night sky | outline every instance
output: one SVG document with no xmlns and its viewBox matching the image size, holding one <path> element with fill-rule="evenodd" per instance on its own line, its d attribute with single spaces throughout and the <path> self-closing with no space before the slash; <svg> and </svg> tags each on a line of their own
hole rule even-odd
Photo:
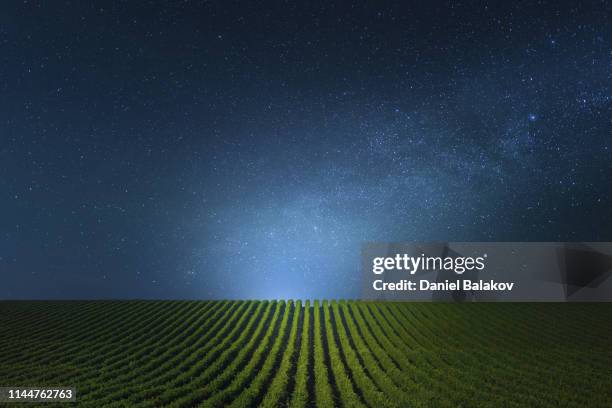
<svg viewBox="0 0 612 408">
<path fill-rule="evenodd" d="M 366 241 L 612 241 L 612 4 L 605 2 L 456 2 L 403 2 L 337 6 L 326 2 L 72 1 L 5 1 L 0 8 L 0 298 L 275 298 L 358 297 L 360 290 L 360 248 Z"/>
</svg>

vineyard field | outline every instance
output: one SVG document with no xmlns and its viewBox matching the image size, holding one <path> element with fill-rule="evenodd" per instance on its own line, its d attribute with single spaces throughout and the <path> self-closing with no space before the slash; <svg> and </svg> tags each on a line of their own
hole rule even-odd
<svg viewBox="0 0 612 408">
<path fill-rule="evenodd" d="M 612 303 L 395 303 L 356 301 L 279 301 L 0 301 L 0 386 L 71 386 L 77 388 L 76 406 L 93 407 L 259 407 L 542 407 L 612 407 Z"/>
</svg>

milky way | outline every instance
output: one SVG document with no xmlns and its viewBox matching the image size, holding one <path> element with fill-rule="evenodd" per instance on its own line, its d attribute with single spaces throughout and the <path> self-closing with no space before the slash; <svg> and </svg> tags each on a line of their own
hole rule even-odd
<svg viewBox="0 0 612 408">
<path fill-rule="evenodd" d="M 361 244 L 370 241 L 612 241 L 612 44 L 611 5 L 606 2 L 485 5 L 448 3 L 407 8 L 374 4 L 343 8 L 329 4 L 289 5 L 182 2 L 175 5 L 29 2 L 5 6 L 0 13 L 1 72 L 0 147 L 0 265 L 2 298 L 271 298 L 358 297 Z"/>
</svg>

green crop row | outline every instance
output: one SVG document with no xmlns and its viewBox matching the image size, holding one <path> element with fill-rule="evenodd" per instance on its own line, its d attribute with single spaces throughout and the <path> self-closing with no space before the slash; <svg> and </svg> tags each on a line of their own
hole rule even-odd
<svg viewBox="0 0 612 408">
<path fill-rule="evenodd" d="M 310 320 L 311 314 L 310 309 L 310 301 L 306 299 L 303 315 L 303 319 L 302 330 L 300 336 L 300 341 L 299 358 L 298 356 L 295 378 L 295 386 L 289 405 L 294 408 L 304 408 L 308 401 L 308 384 L 309 376 L 308 372 L 310 363 L 310 348 L 312 340 L 310 337 Z M 264 399 L 264 406 L 266 402 Z"/>
<path fill-rule="evenodd" d="M 299 321 L 302 314 L 302 308 L 301 301 L 298 300 L 294 305 L 294 309 L 291 326 L 287 343 L 287 347 L 282 355 L 282 359 L 279 366 L 269 387 L 262 399 L 261 406 L 267 408 L 273 408 L 279 406 L 286 398 L 288 394 L 288 386 L 291 367 L 295 364 L 294 360 L 298 330 Z"/>
<path fill-rule="evenodd" d="M 314 369 L 315 397 L 316 405 L 320 407 L 329 407 L 334 406 L 334 400 L 331 386 L 328 379 L 329 378 L 328 367 L 325 361 L 325 354 L 323 346 L 323 337 L 321 327 L 321 314 L 318 300 L 315 300 L 314 305 L 314 318 L 313 322 L 314 326 Z"/>
</svg>

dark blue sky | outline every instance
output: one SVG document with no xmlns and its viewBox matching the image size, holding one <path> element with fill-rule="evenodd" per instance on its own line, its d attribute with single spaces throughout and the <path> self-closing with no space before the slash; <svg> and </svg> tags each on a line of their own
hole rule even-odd
<svg viewBox="0 0 612 408">
<path fill-rule="evenodd" d="M 359 293 L 359 255 L 362 241 L 530 241 L 612 240 L 612 6 L 607 2 L 480 2 L 404 4 L 383 2 L 338 6 L 329 3 L 206 2 L 6 1 L 0 9 L 0 298 L 159 298 L 356 297 Z"/>
</svg>

